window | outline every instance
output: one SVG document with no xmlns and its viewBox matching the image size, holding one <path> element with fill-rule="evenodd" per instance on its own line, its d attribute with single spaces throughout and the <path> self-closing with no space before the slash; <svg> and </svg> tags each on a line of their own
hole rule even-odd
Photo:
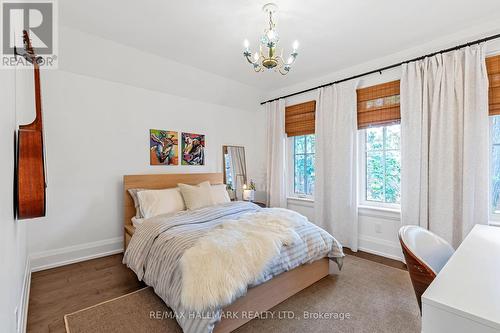
<svg viewBox="0 0 500 333">
<path fill-rule="evenodd" d="M 496 214 L 500 214 L 500 116 L 490 116 L 491 129 L 490 133 L 491 141 L 490 155 L 491 165 L 490 173 L 491 177 L 490 188 L 491 186 L 491 209 L 492 213 Z"/>
<path fill-rule="evenodd" d="M 360 183 L 361 187 L 360 196 L 360 203 L 366 205 L 373 205 L 397 208 L 400 203 L 400 183 L 401 179 L 400 164 L 400 124 L 392 124 L 384 126 L 369 128 L 361 131 L 360 140 L 361 163 L 360 168 Z"/>
<path fill-rule="evenodd" d="M 314 193 L 315 171 L 315 114 L 316 100 L 306 102 L 285 107 L 285 129 L 288 139 L 287 157 L 288 161 L 288 170 L 294 172 L 289 172 L 289 176 L 287 189 L 289 197 L 295 197 L 311 199 Z"/>
<path fill-rule="evenodd" d="M 293 168 L 294 172 L 293 191 L 293 195 L 300 197 L 312 197 L 314 192 L 315 170 L 315 135 L 313 134 L 297 136 L 292 137 L 293 143 Z"/>
</svg>

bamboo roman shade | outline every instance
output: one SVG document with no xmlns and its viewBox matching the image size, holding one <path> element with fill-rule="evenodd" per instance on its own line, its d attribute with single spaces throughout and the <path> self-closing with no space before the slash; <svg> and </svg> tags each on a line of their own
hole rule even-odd
<svg viewBox="0 0 500 333">
<path fill-rule="evenodd" d="M 498 56 L 488 57 L 486 60 L 487 71 L 489 80 L 489 116 L 500 115 L 500 55 Z"/>
<path fill-rule="evenodd" d="M 363 129 L 371 126 L 384 125 L 401 121 L 400 110 L 400 80 L 395 81 L 389 82 L 368 87 L 357 90 L 357 115 L 358 129 Z M 285 116 L 285 130 L 288 136 L 295 136 L 311 134 L 315 134 L 315 113 L 316 101 L 311 101 L 286 107 Z M 500 115 L 500 55 L 486 58 L 486 63 L 489 82 L 489 115 Z"/>
<path fill-rule="evenodd" d="M 398 80 L 357 90 L 357 113 L 358 129 L 363 129 L 375 125 L 382 125 L 400 121 L 400 81 Z"/>
<path fill-rule="evenodd" d="M 316 101 L 311 101 L 303 103 L 294 105 L 286 107 L 285 112 L 285 131 L 289 137 L 292 136 L 297 136 L 311 134 L 315 134 L 315 115 Z"/>
</svg>

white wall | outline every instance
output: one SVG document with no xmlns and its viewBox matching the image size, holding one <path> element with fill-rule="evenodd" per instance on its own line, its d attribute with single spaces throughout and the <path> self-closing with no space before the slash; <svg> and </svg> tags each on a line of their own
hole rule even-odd
<svg viewBox="0 0 500 333">
<path fill-rule="evenodd" d="M 259 98 L 254 90 L 237 83 L 124 46 L 63 27 L 61 32 L 60 69 L 43 71 L 42 75 L 44 118 L 47 152 L 48 190 L 48 203 L 47 216 L 29 225 L 29 245 L 34 270 L 119 251 L 122 247 L 123 205 L 122 176 L 128 174 L 212 172 L 222 172 L 222 144 L 245 145 L 249 177 L 256 180 L 259 190 L 264 187 L 265 168 L 264 159 L 264 116 L 258 104 Z M 193 132 L 206 134 L 206 166 L 149 166 L 149 132 L 150 128 Z M 94 53 L 104 54 L 103 60 Z M 234 107 L 239 100 L 242 108 Z"/>
<path fill-rule="evenodd" d="M 395 259 L 403 259 L 397 234 L 401 225 L 400 214 L 398 211 L 365 207 L 359 207 L 358 211 L 359 235 L 359 249 L 368 252 Z M 369 63 L 355 67 L 360 71 L 355 73 L 352 68 L 345 71 L 326 74 L 324 77 L 309 81 L 310 86 L 300 85 L 278 90 L 271 93 L 268 97 L 277 97 L 281 94 L 287 94 L 292 92 L 324 83 L 326 78 L 333 80 L 345 77 L 343 75 L 351 75 L 361 73 L 378 67 L 368 67 Z M 401 75 L 400 67 L 385 71 L 381 74 L 376 74 L 360 79 L 358 87 L 360 88 L 400 79 Z M 288 208 L 295 210 L 306 216 L 312 221 L 314 221 L 314 213 L 313 202 L 305 200 L 300 200 L 288 199 Z M 312 100 L 317 98 L 317 92 L 314 91 L 291 97 L 286 99 L 286 106 Z M 399 54 L 390 56 L 386 59 L 378 59 L 371 64 L 388 64 L 392 60 L 401 61 L 408 58 L 396 58 L 399 56 L 412 54 L 413 57 L 423 55 L 423 51 L 420 53 L 411 53 L 415 51 L 404 51 Z M 486 51 L 488 56 L 494 55 L 500 53 L 500 40 L 496 40 L 487 43 Z M 457 45 L 461 41 L 450 42 L 448 39 L 448 44 L 440 44 L 433 43 L 429 44 L 435 47 L 429 51 L 441 49 L 451 45 Z M 426 50 L 423 46 L 420 50 Z M 473 40 L 474 38 L 464 40 Z"/>
<path fill-rule="evenodd" d="M 183 64 L 136 49 L 105 39 L 62 26 L 59 29 L 59 69 L 66 71 L 142 88 L 213 104 L 251 111 L 255 111 L 261 98 L 262 92 L 250 86 Z M 172 44 L 171 52 L 175 52 L 178 45 Z"/>
<path fill-rule="evenodd" d="M 368 207 L 358 208 L 358 214 L 359 234 L 358 236 L 359 250 L 375 254 L 394 259 L 402 260 L 402 254 L 398 240 L 397 235 L 400 225 L 400 213 L 396 211 L 366 208 Z M 313 222 L 315 218 L 313 202 L 302 200 L 289 199 L 287 207 L 300 213 L 306 216 Z"/>
<path fill-rule="evenodd" d="M 15 72 L 11 70 L 2 70 L 0 74 L 0 151 L 3 155 L 0 159 L 0 220 L 1 224 L 0 239 L 0 332 L 16 332 L 16 326 L 22 326 L 21 312 L 24 306 L 26 287 L 25 289 L 27 259 L 26 242 L 26 223 L 15 220 L 13 212 L 14 135 L 15 127 Z M 18 313 L 16 323 L 16 308 Z"/>
</svg>

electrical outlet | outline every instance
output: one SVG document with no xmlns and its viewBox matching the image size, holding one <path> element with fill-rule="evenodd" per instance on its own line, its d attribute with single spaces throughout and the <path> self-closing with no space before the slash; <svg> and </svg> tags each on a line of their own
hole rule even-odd
<svg viewBox="0 0 500 333">
<path fill-rule="evenodd" d="M 376 223 L 375 226 L 375 232 L 378 233 L 382 233 L 382 228 L 381 223 Z"/>
</svg>

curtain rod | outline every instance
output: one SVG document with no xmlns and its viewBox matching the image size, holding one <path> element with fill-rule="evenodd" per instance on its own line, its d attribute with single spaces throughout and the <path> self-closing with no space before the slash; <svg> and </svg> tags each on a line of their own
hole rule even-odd
<svg viewBox="0 0 500 333">
<path fill-rule="evenodd" d="M 500 34 L 490 36 L 470 42 L 446 49 L 415 58 L 384 67 L 359 74 L 332 82 L 324 84 L 297 92 L 286 95 L 276 98 L 271 99 L 260 103 L 261 105 L 281 99 L 290 97 L 294 96 L 328 86 L 340 83 L 354 79 L 377 73 L 400 66 L 404 64 L 425 59 L 425 58 L 452 51 L 473 45 L 478 44 L 492 40 L 500 38 Z"/>
</svg>

